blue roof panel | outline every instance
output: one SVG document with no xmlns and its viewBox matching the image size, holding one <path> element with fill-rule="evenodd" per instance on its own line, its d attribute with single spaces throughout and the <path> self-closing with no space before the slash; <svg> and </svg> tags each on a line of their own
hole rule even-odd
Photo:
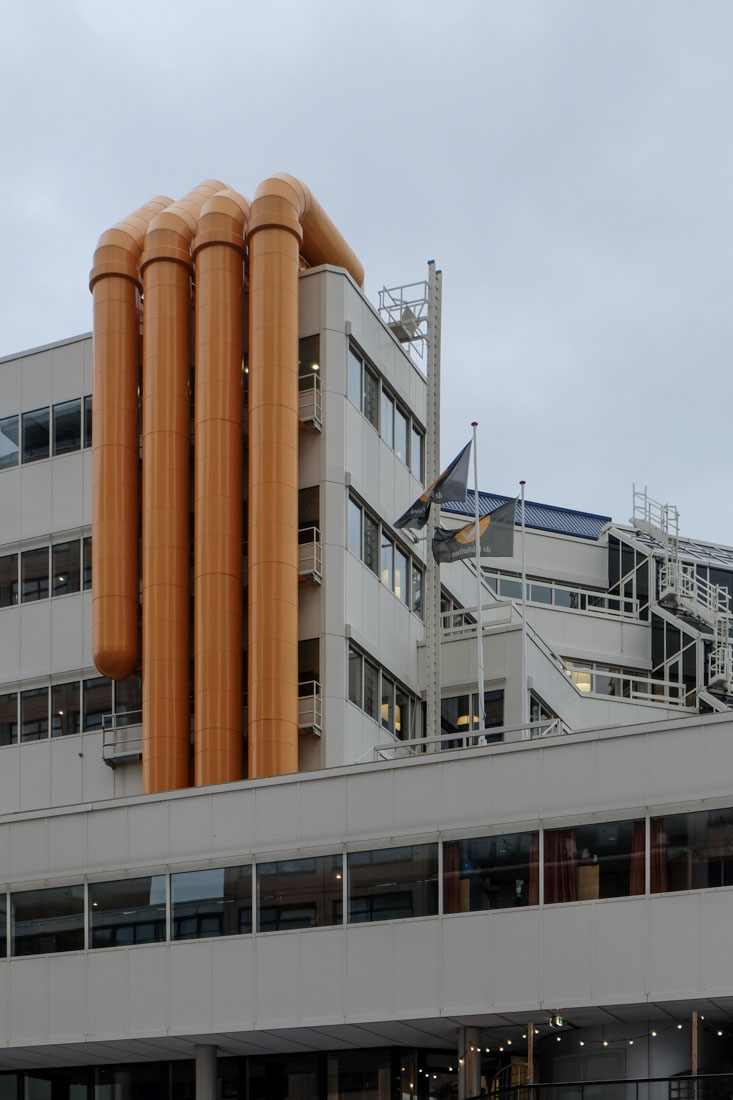
<svg viewBox="0 0 733 1100">
<path fill-rule="evenodd" d="M 594 540 L 598 539 L 605 525 L 612 521 L 610 517 L 525 500 L 525 522 L 527 528 Z M 442 511 L 470 518 L 474 517 L 474 491 L 469 489 L 466 501 L 444 502 L 440 505 Z M 513 498 L 479 491 L 479 516 L 485 516 Z M 518 500 L 514 523 L 521 524 L 521 505 Z"/>
</svg>

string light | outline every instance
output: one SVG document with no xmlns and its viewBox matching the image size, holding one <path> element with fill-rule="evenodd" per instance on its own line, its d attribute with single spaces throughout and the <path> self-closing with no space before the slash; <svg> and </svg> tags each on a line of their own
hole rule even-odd
<svg viewBox="0 0 733 1100">
<path fill-rule="evenodd" d="M 652 1038 L 657 1036 L 657 1033 L 654 1029 L 651 1033 Z"/>
<path fill-rule="evenodd" d="M 608 1042 L 607 1040 L 603 1040 L 603 1045 L 604 1047 L 608 1047 Z"/>
<path fill-rule="evenodd" d="M 632 1039 L 629 1040 L 629 1045 L 633 1045 L 634 1044 L 634 1040 Z"/>
<path fill-rule="evenodd" d="M 717 1034 L 719 1038 L 720 1037 L 723 1035 L 723 1031 L 722 1030 L 718 1030 Z"/>
<path fill-rule="evenodd" d="M 677 1029 L 680 1030 L 681 1030 L 683 1026 L 680 1022 L 677 1026 Z"/>
<path fill-rule="evenodd" d="M 584 1046 L 585 1044 L 583 1040 L 580 1040 L 579 1043 L 580 1046 Z"/>
</svg>

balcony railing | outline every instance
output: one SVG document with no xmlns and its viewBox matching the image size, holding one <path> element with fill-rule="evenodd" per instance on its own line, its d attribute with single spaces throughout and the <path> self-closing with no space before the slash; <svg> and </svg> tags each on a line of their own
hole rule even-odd
<svg viewBox="0 0 733 1100">
<path fill-rule="evenodd" d="M 492 1086 L 491 1094 L 492 1100 L 729 1100 L 733 1093 L 733 1074 L 721 1073 L 683 1076 L 666 1078 L 623 1079 L 594 1081 L 590 1080 L 532 1084 L 524 1083 L 510 1087 Z"/>
<path fill-rule="evenodd" d="M 301 423 L 311 425 L 320 431 L 322 427 L 322 400 L 320 378 L 318 372 L 312 372 L 306 375 L 301 375 L 298 380 L 298 395 L 299 407 L 298 418 Z"/>
<path fill-rule="evenodd" d="M 300 682 L 298 688 L 298 708 L 299 714 L 298 723 L 299 731 L 320 734 L 322 729 L 321 687 L 319 682 L 315 680 Z"/>
<path fill-rule="evenodd" d="M 114 714 L 104 715 L 102 720 L 103 740 L 103 761 L 113 768 L 120 763 L 142 759 L 142 710 Z"/>
<path fill-rule="evenodd" d="M 300 579 L 311 579 L 320 583 L 322 579 L 322 562 L 320 532 L 317 526 L 299 527 L 298 534 L 298 571 Z"/>
</svg>

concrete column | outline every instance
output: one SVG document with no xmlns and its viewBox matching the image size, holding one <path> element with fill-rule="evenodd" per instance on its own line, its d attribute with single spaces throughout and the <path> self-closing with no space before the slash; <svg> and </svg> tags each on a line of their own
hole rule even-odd
<svg viewBox="0 0 733 1100">
<path fill-rule="evenodd" d="M 217 1047 L 210 1045 L 196 1045 L 195 1050 L 195 1094 L 196 1100 L 217 1100 Z"/>
<path fill-rule="evenodd" d="M 458 1054 L 459 1058 L 458 1089 L 459 1100 L 468 1100 L 479 1095 L 481 1090 L 481 1057 L 480 1032 L 478 1028 L 458 1028 Z"/>
</svg>

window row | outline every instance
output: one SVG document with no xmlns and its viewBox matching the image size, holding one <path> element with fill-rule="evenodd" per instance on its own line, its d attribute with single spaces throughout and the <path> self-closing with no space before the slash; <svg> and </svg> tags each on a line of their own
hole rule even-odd
<svg viewBox="0 0 733 1100">
<path fill-rule="evenodd" d="M 412 419 L 407 409 L 402 405 L 385 384 L 377 371 L 354 346 L 350 344 L 348 356 L 348 395 L 353 404 L 362 411 L 364 416 L 401 460 L 407 465 L 415 477 L 422 482 L 424 478 L 424 432 Z"/>
<path fill-rule="evenodd" d="M 348 547 L 400 600 L 421 617 L 423 613 L 423 568 L 394 538 L 387 527 L 382 525 L 360 502 L 350 495 L 348 509 Z"/>
<path fill-rule="evenodd" d="M 647 853 L 645 819 L 606 822 L 543 830 L 542 849 L 538 830 L 443 841 L 441 874 L 438 842 L 229 866 L 13 892 L 0 895 L 0 949 L 3 954 L 27 955 L 147 943 L 341 925 L 344 921 L 361 923 L 539 905 L 541 874 L 545 904 L 644 895 L 648 855 L 652 893 L 733 885 L 733 808 L 654 817 L 649 825 L 650 849 Z"/>
<path fill-rule="evenodd" d="M 50 596 L 60 596 L 92 588 L 92 538 L 88 536 L 30 550 L 0 555 L 0 608 L 46 599 Z"/>
<path fill-rule="evenodd" d="M 419 737 L 422 724 L 422 703 L 388 673 L 354 646 L 350 644 L 348 654 L 348 699 L 364 711 L 367 715 L 401 740 L 409 740 Z"/>
<path fill-rule="evenodd" d="M 27 463 L 80 450 L 92 446 L 92 396 L 87 396 L 0 419 L 0 469 L 15 467 L 21 462 Z"/>
<path fill-rule="evenodd" d="M 107 678 L 98 676 L 31 689 L 0 694 L 0 746 L 29 742 L 101 729 L 105 716 L 114 715 L 116 725 L 121 726 L 139 723 L 142 704 L 141 674 L 134 675 L 114 682 Z"/>
</svg>

